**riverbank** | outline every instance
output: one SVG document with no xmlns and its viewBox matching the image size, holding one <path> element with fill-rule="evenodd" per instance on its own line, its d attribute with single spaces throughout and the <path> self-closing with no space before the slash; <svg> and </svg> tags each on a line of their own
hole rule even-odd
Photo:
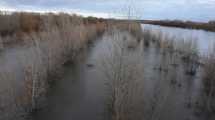
<svg viewBox="0 0 215 120">
<path fill-rule="evenodd" d="M 209 31 L 215 32 L 215 23 L 214 21 L 204 22 L 197 22 L 189 21 L 173 20 L 141 20 L 141 23 L 145 24 L 149 24 L 158 25 L 172 27 L 184 28 L 189 29 L 199 29 Z"/>
</svg>

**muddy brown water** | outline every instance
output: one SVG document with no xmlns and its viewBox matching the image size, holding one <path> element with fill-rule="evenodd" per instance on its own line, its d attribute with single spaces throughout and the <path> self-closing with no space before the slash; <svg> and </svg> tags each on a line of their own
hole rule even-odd
<svg viewBox="0 0 215 120">
<path fill-rule="evenodd" d="M 99 40 L 93 44 L 89 50 L 82 52 L 74 63 L 66 66 L 63 79 L 58 80 L 52 87 L 47 98 L 47 104 L 43 109 L 39 110 L 32 114 L 32 120 L 103 120 L 108 119 L 106 102 L 107 94 L 107 88 L 104 74 L 101 73 L 100 65 L 99 61 L 102 54 L 108 53 L 110 48 L 103 49 L 108 42 L 104 40 Z M 161 61 L 167 61 L 162 55 L 161 50 L 152 45 L 152 47 L 140 49 L 144 51 L 142 53 L 144 68 L 144 79 L 142 77 L 144 98 L 143 104 L 144 104 L 144 115 L 145 120 L 210 120 L 214 120 L 214 116 L 209 116 L 205 114 L 204 110 L 200 109 L 203 105 L 201 71 L 199 68 L 195 76 L 190 76 L 185 74 L 186 65 L 179 60 L 175 62 L 180 63 L 176 67 L 168 63 L 164 66 L 168 68 L 168 71 L 158 69 Z M 141 47 L 140 42 L 138 47 Z M 135 53 L 135 50 L 131 51 Z"/>
</svg>

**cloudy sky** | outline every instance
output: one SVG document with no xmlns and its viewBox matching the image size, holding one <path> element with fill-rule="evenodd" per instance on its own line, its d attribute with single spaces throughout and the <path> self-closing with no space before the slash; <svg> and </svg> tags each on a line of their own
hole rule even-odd
<svg viewBox="0 0 215 120">
<path fill-rule="evenodd" d="M 29 11 L 62 11 L 67 12 L 78 13 L 87 16 L 89 15 L 101 17 L 115 17 L 122 18 L 128 16 L 129 11 L 135 18 L 148 19 L 180 19 L 184 20 L 205 21 L 215 19 L 215 0 L 0 0 L 0 8 L 1 10 L 24 11 L 22 10 Z"/>
</svg>

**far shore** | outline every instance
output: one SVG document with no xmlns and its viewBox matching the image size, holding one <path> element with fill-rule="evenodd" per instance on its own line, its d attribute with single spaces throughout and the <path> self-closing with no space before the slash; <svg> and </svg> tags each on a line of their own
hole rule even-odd
<svg viewBox="0 0 215 120">
<path fill-rule="evenodd" d="M 186 21 L 176 20 L 140 20 L 141 23 L 148 24 L 158 25 L 172 27 L 184 28 L 189 29 L 199 29 L 208 31 L 215 32 L 215 21 L 203 22 Z"/>
</svg>

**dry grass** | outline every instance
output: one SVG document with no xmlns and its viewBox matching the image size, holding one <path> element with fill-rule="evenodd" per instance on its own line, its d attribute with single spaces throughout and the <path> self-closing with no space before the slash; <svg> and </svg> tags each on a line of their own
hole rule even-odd
<svg viewBox="0 0 215 120">
<path fill-rule="evenodd" d="M 151 42 L 152 43 L 156 45 L 158 46 L 156 47 L 162 48 L 167 47 L 167 44 L 165 44 L 169 42 L 169 39 L 165 39 L 167 38 L 165 34 L 164 34 L 160 31 L 154 31 L 151 29 L 144 29 L 143 31 L 143 35 L 145 43 L 145 46 L 149 46 Z"/>
<path fill-rule="evenodd" d="M 135 38 L 139 41 L 143 38 L 142 34 L 142 30 L 141 25 L 139 22 L 131 21 L 108 21 L 109 28 L 110 30 L 116 28 L 122 31 L 127 31 L 135 37 L 137 37 Z"/>
<path fill-rule="evenodd" d="M 9 47 L 8 44 L 12 44 L 8 41 L 19 40 L 12 43 L 23 43 L 21 49 L 17 49 L 13 54 L 12 59 L 17 59 L 15 65 L 19 62 L 21 66 L 15 69 L 13 67 L 2 65 L 0 65 L 5 67 L 0 69 L 0 84 L 3 84 L 8 87 L 3 90 L 3 88 L 0 89 L 0 91 L 9 91 L 4 93 L 4 95 L 1 94 L 0 105 L 5 105 L 1 108 L 0 112 L 2 119 L 8 119 L 11 117 L 18 116 L 25 111 L 31 111 L 36 108 L 40 107 L 46 93 L 49 85 L 47 80 L 54 80 L 53 76 L 57 75 L 61 70 L 63 64 L 69 60 L 73 59 L 75 57 L 79 50 L 86 47 L 88 42 L 91 41 L 103 33 L 105 29 L 105 25 L 103 22 L 89 23 L 85 24 L 82 17 L 75 16 L 71 16 L 66 14 L 61 14 L 57 15 L 51 14 L 44 15 L 25 13 L 16 13 L 23 22 L 15 21 L 22 27 L 14 28 L 13 32 L 5 32 L 2 36 L 0 40 L 1 50 L 2 48 L 4 52 L 3 46 Z M 10 15 L 7 15 L 7 17 L 12 18 L 14 14 Z M 3 31 L 8 31 L 6 26 Z M 0 64 L 4 64 L 4 62 L 0 60 Z M 8 100 L 1 100 L 6 98 Z M 8 70 L 7 75 L 5 72 Z M 3 113 L 6 116 L 2 116 Z"/>
<path fill-rule="evenodd" d="M 107 23 L 103 20 L 98 19 L 84 18 L 75 15 L 71 16 L 67 14 L 62 13 L 58 15 L 52 14 L 15 13 L 14 13 L 10 15 L 0 15 L 1 23 L 5 25 L 0 30 L 1 37 L 0 42 L 0 49 L 4 50 L 5 46 L 10 49 L 10 45 L 19 46 L 15 51 L 11 59 L 16 59 L 15 65 L 20 63 L 20 67 L 16 68 L 10 66 L 4 65 L 4 61 L 0 61 L 3 67 L 0 70 L 0 83 L 7 87 L 0 89 L 5 94 L 1 94 L 0 99 L 0 112 L 2 119 L 11 119 L 21 115 L 27 111 L 28 112 L 40 107 L 45 97 L 50 80 L 52 81 L 60 72 L 63 64 L 69 60 L 73 59 L 77 55 L 79 51 L 87 46 L 87 44 L 91 42 L 103 33 L 107 28 Z M 133 80 L 132 76 L 136 78 L 135 74 L 137 74 L 136 69 L 138 69 L 128 62 L 127 75 L 126 74 L 127 80 L 123 85 L 130 89 L 129 91 L 129 97 L 125 96 L 128 103 L 133 95 L 133 86 L 127 86 L 128 78 Z M 122 31 L 127 31 L 133 34 L 137 39 L 141 31 L 140 24 L 129 24 L 129 25 L 118 23 Z M 132 106 L 120 106 L 120 109 L 124 109 L 124 107 L 131 107 Z M 127 108 L 123 113 L 124 116 L 128 110 Z M 112 28 L 118 26 L 116 22 Z M 116 114 L 120 114 L 122 116 L 121 112 L 118 111 Z M 132 100 L 132 104 L 138 105 Z M 129 41 L 138 41 L 133 39 Z M 13 23 L 13 26 L 8 26 Z M 121 94 L 126 96 L 126 93 Z M 136 84 L 135 82 L 130 85 Z M 6 116 L 2 116 L 3 113 Z M 124 100 L 120 98 L 121 101 Z M 116 109 L 118 109 L 116 105 Z"/>
<path fill-rule="evenodd" d="M 177 40 L 177 43 L 176 41 L 174 47 L 177 52 L 181 54 L 180 55 L 182 59 L 185 63 L 187 67 L 186 72 L 186 74 L 191 75 L 195 75 L 200 64 L 199 62 L 200 58 L 199 57 L 199 53 L 198 49 L 197 40 L 192 38 L 191 38 L 187 40 Z"/>
<path fill-rule="evenodd" d="M 8 34 L 11 34 L 15 31 L 20 27 L 19 20 L 19 15 L 15 14 L 9 15 L 3 14 L 2 15 L 0 11 L 0 26 L 1 24 L 0 31 L 0 35 L 4 36 Z"/>
<path fill-rule="evenodd" d="M 86 27 L 86 25 L 88 30 L 91 29 L 90 33 L 87 33 L 88 37 L 92 37 L 95 34 L 102 34 L 105 28 L 105 20 L 96 18 L 92 20 L 88 18 L 84 18 L 80 16 L 75 15 L 71 15 L 63 13 L 57 14 L 48 13 L 48 14 L 31 13 L 19 12 L 21 13 L 4 14 L 0 14 L 0 22 L 1 26 L 0 31 L 0 36 L 6 39 L 4 39 L 3 38 L 3 42 L 6 46 L 10 44 L 16 44 L 22 42 L 23 42 L 23 38 L 26 34 L 30 34 L 35 32 L 39 32 L 48 31 L 48 29 L 56 28 L 61 30 L 65 29 L 65 31 L 68 27 L 72 27 L 75 25 L 77 26 L 82 25 Z M 15 36 L 12 38 L 10 38 L 11 36 Z M 5 38 L 8 38 L 8 36 L 9 40 Z M 72 28 L 68 29 L 71 30 L 71 29 Z M 94 32 L 96 33 L 92 33 L 92 32 Z"/>
<path fill-rule="evenodd" d="M 183 39 L 174 37 L 174 36 L 171 37 L 170 35 L 166 34 L 165 34 L 161 31 L 153 31 L 149 29 L 145 29 L 143 32 L 144 36 L 144 40 L 147 41 L 154 43 L 160 48 L 163 49 L 168 49 L 176 52 L 183 53 L 185 55 L 197 55 L 199 54 L 198 49 L 197 40 L 194 38 Z"/>
<path fill-rule="evenodd" d="M 135 38 L 131 36 L 128 32 L 121 32 L 117 30 L 113 30 L 111 35 L 104 36 L 105 41 L 109 41 L 111 43 L 106 45 L 106 47 L 110 51 L 106 54 L 101 55 L 101 69 L 106 78 L 108 86 L 110 93 L 109 92 L 108 106 L 110 115 L 112 120 L 123 120 L 138 119 L 142 119 L 143 117 L 143 95 L 142 88 L 143 78 L 142 74 L 143 70 L 143 57 L 141 53 L 142 51 L 136 50 L 138 51 L 130 53 L 128 48 L 127 47 L 127 41 L 135 39 Z"/>
<path fill-rule="evenodd" d="M 4 48 L 3 42 L 1 36 L 0 38 L 0 50 L 1 52 Z"/>
<path fill-rule="evenodd" d="M 177 58 L 173 58 L 175 59 L 179 59 L 181 58 L 183 60 L 187 67 L 186 69 L 186 73 L 189 75 L 195 75 L 196 73 L 196 71 L 199 65 L 199 55 L 197 41 L 195 38 L 182 39 L 174 37 L 174 36 L 171 37 L 170 35 L 166 34 L 165 34 L 161 31 L 154 30 L 156 31 L 154 31 L 149 29 L 145 29 L 143 32 L 144 34 L 144 38 L 145 46 L 147 46 L 151 43 L 156 45 L 161 51 L 163 55 L 171 54 L 169 55 L 173 56 L 171 55 L 177 55 Z M 171 64 L 175 64 L 175 65 L 177 64 L 173 63 Z M 166 61 L 165 59 L 164 61 Z M 173 61 L 175 61 L 174 59 Z M 161 66 L 163 66 L 162 64 Z M 165 64 L 164 66 L 166 66 Z M 162 67 L 161 69 L 163 69 Z"/>
</svg>

